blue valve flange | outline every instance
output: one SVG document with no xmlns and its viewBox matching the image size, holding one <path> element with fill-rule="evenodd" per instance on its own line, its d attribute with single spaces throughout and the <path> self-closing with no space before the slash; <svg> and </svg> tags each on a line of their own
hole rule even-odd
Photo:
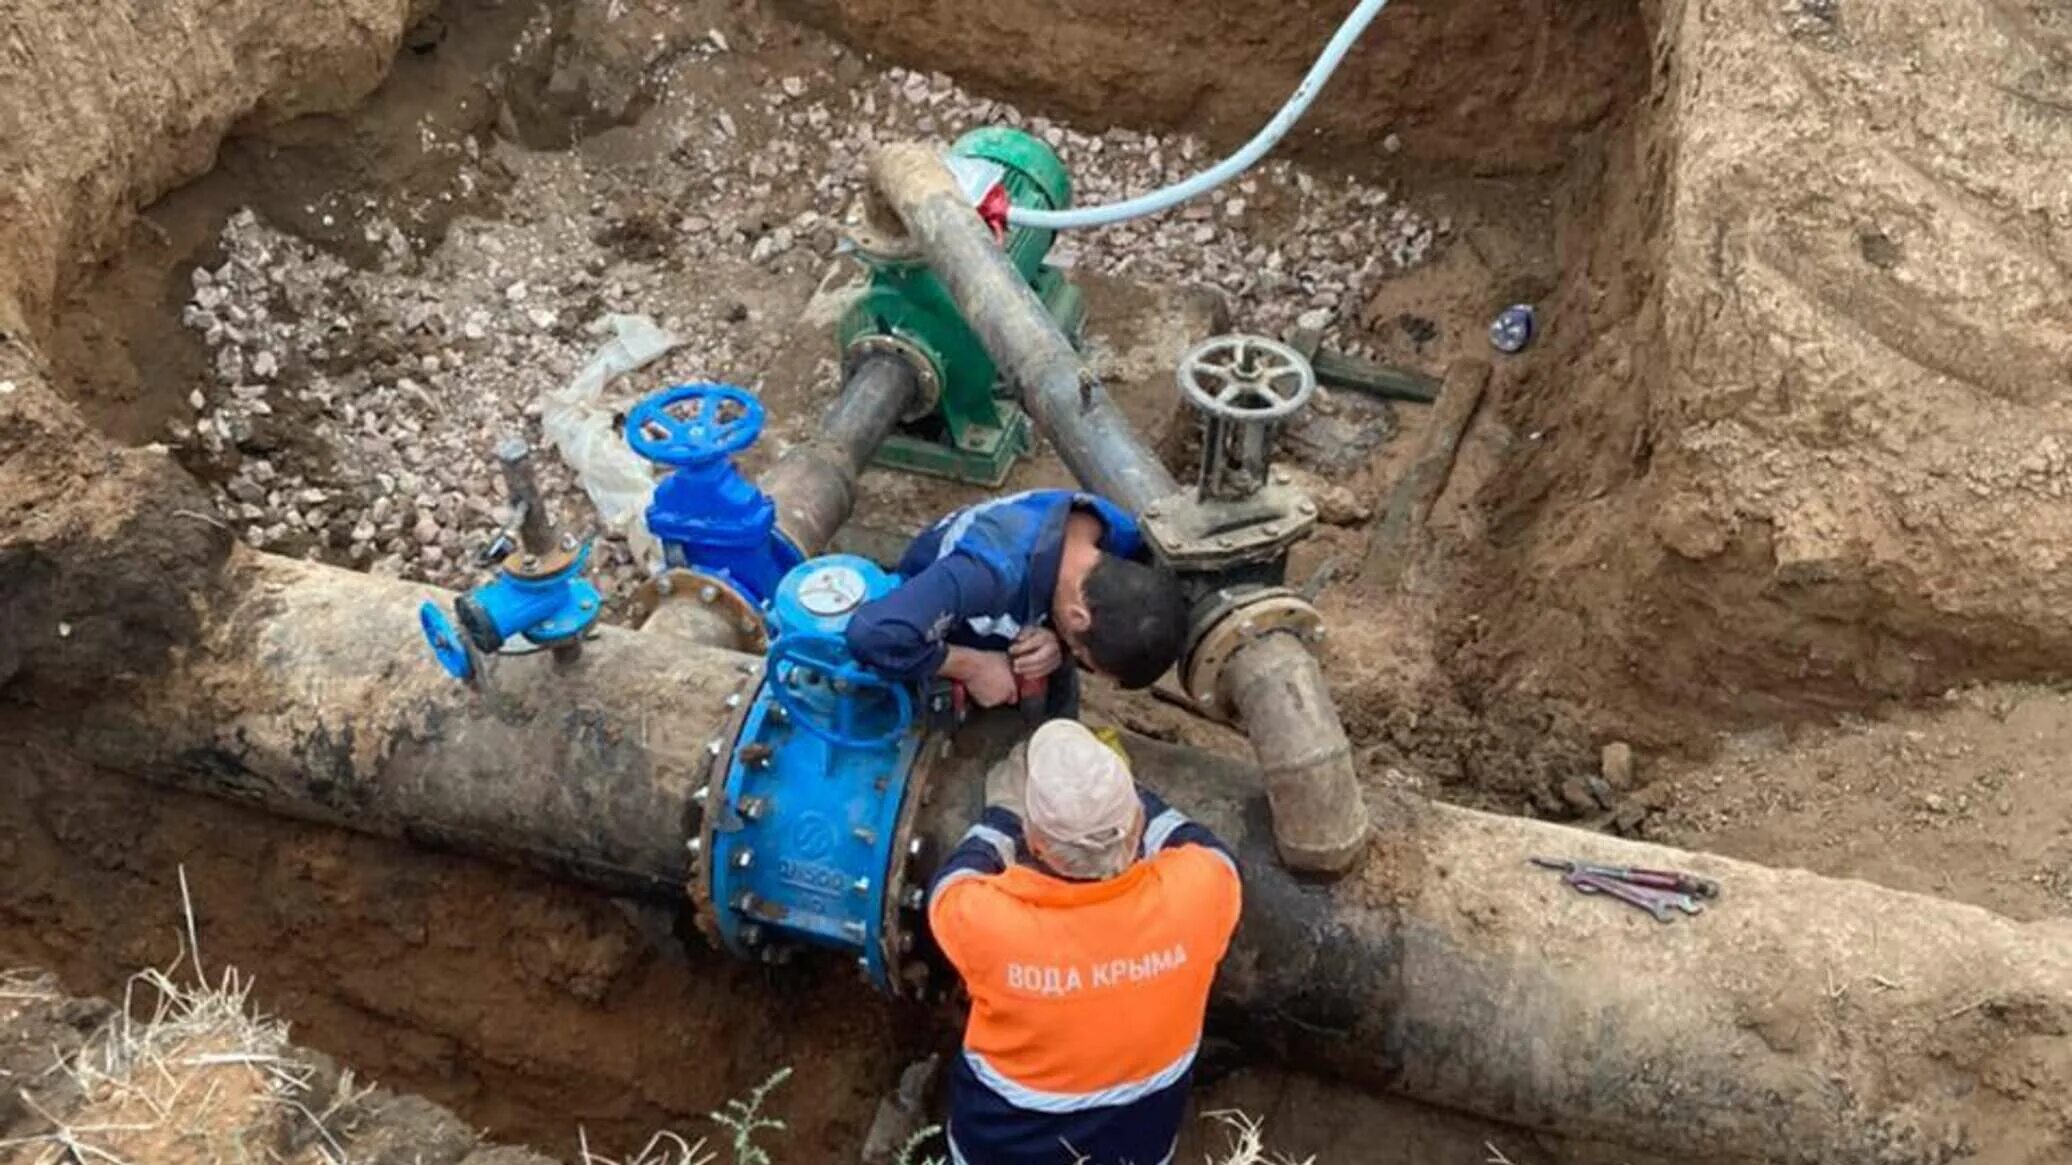
<svg viewBox="0 0 2072 1165">
<path fill-rule="evenodd" d="M 452 677 L 463 682 L 471 681 L 475 673 L 475 662 L 469 646 L 442 609 L 435 602 L 427 601 L 420 606 L 420 626 L 440 665 Z"/>
</svg>

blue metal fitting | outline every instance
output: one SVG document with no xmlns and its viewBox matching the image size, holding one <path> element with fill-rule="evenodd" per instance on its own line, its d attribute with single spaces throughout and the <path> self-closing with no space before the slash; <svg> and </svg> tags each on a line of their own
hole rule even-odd
<svg viewBox="0 0 2072 1165">
<path fill-rule="evenodd" d="M 420 625 L 441 666 L 457 679 L 471 682 L 477 669 L 470 647 L 484 655 L 495 654 L 520 637 L 539 647 L 548 648 L 578 640 L 601 616 L 601 594 L 584 575 L 590 550 L 588 543 L 541 558 L 514 554 L 505 560 L 496 579 L 457 598 L 454 604 L 459 630 L 434 603 L 426 602 L 420 609 Z"/>
<path fill-rule="evenodd" d="M 584 577 L 590 545 L 557 535 L 547 512 L 530 463 L 530 450 L 522 439 L 510 436 L 496 450 L 511 496 L 513 523 L 521 541 L 515 544 L 509 529 L 500 533 L 480 560 L 483 565 L 499 564 L 499 575 L 493 581 L 454 600 L 458 628 L 434 602 L 420 607 L 420 627 L 441 666 L 456 679 L 472 683 L 477 673 L 478 655 L 499 653 L 511 639 L 522 637 L 538 647 L 578 650 L 577 640 L 598 620 L 602 605 L 598 590 Z"/>
<path fill-rule="evenodd" d="M 756 958 L 775 947 L 807 945 L 854 956 L 879 988 L 894 990 L 893 965 L 903 946 L 885 927 L 899 925 L 896 894 L 905 865 L 899 822 L 926 730 L 915 717 L 915 694 L 907 684 L 878 676 L 850 658 L 841 635 L 856 608 L 896 587 L 897 579 L 861 557 L 838 555 L 812 559 L 784 575 L 770 603 L 774 636 L 761 687 L 742 724 L 721 786 L 706 808 L 711 841 L 701 859 L 722 940 L 735 954 Z"/>
<path fill-rule="evenodd" d="M 753 445 L 766 423 L 763 406 L 753 395 L 738 387 L 700 383 L 674 386 L 639 403 L 628 416 L 625 427 L 628 443 L 640 456 L 675 469 L 656 486 L 647 513 L 648 528 L 663 542 L 667 564 L 724 577 L 756 605 L 766 603 L 785 574 L 804 557 L 776 529 L 775 505 L 769 497 L 739 473 L 730 456 Z"/>
</svg>

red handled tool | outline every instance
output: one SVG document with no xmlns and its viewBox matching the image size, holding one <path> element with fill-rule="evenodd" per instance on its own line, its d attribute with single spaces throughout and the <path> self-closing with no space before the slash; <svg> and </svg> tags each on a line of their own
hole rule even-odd
<svg viewBox="0 0 2072 1165">
<path fill-rule="evenodd" d="M 1702 899 L 1717 899 L 1721 892 L 1719 882 L 1683 872 L 1611 866 L 1564 859 L 1535 857 L 1528 860 L 1534 865 L 1564 872 L 1563 883 L 1582 893 L 1606 895 L 1646 911 L 1658 921 L 1669 922 L 1679 913 L 1695 915 L 1703 911 Z"/>
<path fill-rule="evenodd" d="M 1025 722 L 1033 726 L 1039 724 L 1044 720 L 1048 701 L 1048 677 L 1035 677 L 1017 676 L 1017 683 L 1019 708 Z"/>
</svg>

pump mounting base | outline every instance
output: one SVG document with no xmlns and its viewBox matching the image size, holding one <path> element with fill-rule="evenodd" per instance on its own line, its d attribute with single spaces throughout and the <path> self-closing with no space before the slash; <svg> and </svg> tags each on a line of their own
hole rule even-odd
<svg viewBox="0 0 2072 1165">
<path fill-rule="evenodd" d="M 1002 427 L 966 426 L 964 442 L 954 446 L 909 432 L 897 432 L 887 437 L 873 457 L 872 464 L 886 468 L 929 475 L 987 487 L 998 487 L 1005 482 L 1019 457 L 1031 448 L 1029 420 L 1018 406 L 1002 401 L 999 406 Z"/>
</svg>

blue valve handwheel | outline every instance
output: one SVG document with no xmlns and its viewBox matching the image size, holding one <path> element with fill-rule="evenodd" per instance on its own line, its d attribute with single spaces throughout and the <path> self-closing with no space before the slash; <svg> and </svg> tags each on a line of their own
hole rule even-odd
<svg viewBox="0 0 2072 1165">
<path fill-rule="evenodd" d="M 765 412 L 762 402 L 745 390 L 734 386 L 701 383 L 674 386 L 639 403 L 626 418 L 625 439 L 637 454 L 657 463 L 679 467 L 692 467 L 711 463 L 751 446 L 764 428 Z M 696 404 L 695 412 L 689 416 L 677 416 L 672 410 Z M 739 411 L 734 416 L 721 416 L 730 407 Z"/>
<path fill-rule="evenodd" d="M 474 660 L 467 643 L 441 608 L 435 602 L 427 601 L 420 608 L 420 625 L 426 639 L 443 669 L 455 679 L 466 682 L 472 679 L 474 672 Z"/>
<path fill-rule="evenodd" d="M 769 649 L 766 668 L 772 696 L 794 724 L 829 743 L 841 747 L 867 749 L 889 745 L 905 735 L 913 723 L 913 700 L 904 684 L 842 660 L 847 648 L 839 636 L 819 633 L 796 633 L 780 637 Z M 890 694 L 896 710 L 893 726 L 878 735 L 853 736 L 828 723 L 792 689 L 791 678 L 800 667 L 817 673 L 830 683 L 844 683 L 857 690 L 881 690 Z"/>
</svg>

